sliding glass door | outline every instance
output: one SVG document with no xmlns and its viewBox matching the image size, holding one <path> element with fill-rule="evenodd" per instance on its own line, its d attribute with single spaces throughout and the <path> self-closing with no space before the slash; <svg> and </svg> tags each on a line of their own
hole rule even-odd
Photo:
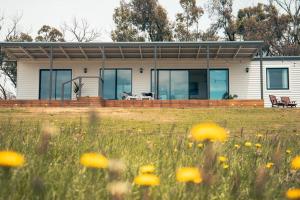
<svg viewBox="0 0 300 200">
<path fill-rule="evenodd" d="M 131 69 L 106 69 L 104 70 L 103 87 L 103 98 L 106 99 L 121 99 L 122 97 L 122 93 L 126 92 L 127 93 L 131 93 L 132 91 L 132 74 Z"/>
<path fill-rule="evenodd" d="M 208 99 L 207 80 L 207 69 L 179 70 L 166 70 L 162 69 L 157 71 L 157 84 L 158 98 L 162 100 L 175 99 L 181 100 L 188 99 Z M 229 91 L 229 74 L 228 69 L 212 69 L 209 71 L 210 75 L 210 89 L 209 93 L 210 95 L 210 99 L 216 100 L 223 99 L 227 98 Z M 152 70 L 152 77 L 151 81 L 152 85 L 152 92 L 154 92 L 154 70 Z"/>
<path fill-rule="evenodd" d="M 65 70 L 56 69 L 52 70 L 52 93 L 51 98 L 57 100 L 61 99 L 62 95 L 61 92 L 63 83 L 71 80 L 72 78 L 72 71 L 70 70 Z M 42 99 L 49 99 L 50 81 L 50 70 L 48 69 L 43 69 L 41 70 L 40 71 L 40 83 L 39 98 Z M 64 99 L 71 99 L 72 91 L 72 87 L 71 83 L 69 83 L 65 85 L 64 92 Z"/>
</svg>

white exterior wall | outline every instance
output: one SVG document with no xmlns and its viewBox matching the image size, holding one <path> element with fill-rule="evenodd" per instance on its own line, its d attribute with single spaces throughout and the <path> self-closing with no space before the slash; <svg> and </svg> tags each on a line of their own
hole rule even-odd
<svg viewBox="0 0 300 200">
<path fill-rule="evenodd" d="M 251 61 L 247 59 L 243 60 L 235 59 L 212 59 L 210 62 L 211 68 L 225 68 L 229 69 L 229 85 L 230 94 L 237 94 L 239 99 L 260 99 L 260 70 L 259 61 Z M 25 99 L 30 100 L 39 98 L 39 73 L 40 69 L 49 68 L 49 61 L 36 61 L 22 60 L 18 62 L 17 95 L 17 99 Z M 143 92 L 149 92 L 151 88 L 151 69 L 153 69 L 154 63 L 152 59 L 145 60 L 138 59 L 134 60 L 106 60 L 106 68 L 132 68 L 132 90 L 133 94 L 139 94 Z M 268 94 L 273 94 L 279 96 L 289 96 L 294 100 L 300 102 L 300 62 L 292 62 L 270 61 L 264 61 L 264 83 L 266 82 L 266 67 L 289 67 L 290 81 L 290 89 L 282 91 L 266 91 L 266 85 L 264 84 L 264 96 L 266 106 L 270 106 Z M 80 76 L 99 76 L 102 61 L 87 61 L 83 60 L 81 61 L 54 61 L 53 66 L 54 69 L 72 69 L 72 78 Z M 206 68 L 206 60 L 184 59 L 168 59 L 164 60 L 158 59 L 158 69 L 197 69 Z M 82 91 L 82 96 L 98 96 L 98 79 L 83 79 L 84 85 Z M 84 68 L 88 68 L 88 72 L 84 74 Z M 249 71 L 247 74 L 245 68 L 249 66 Z M 144 73 L 140 73 L 140 68 L 144 69 Z M 72 98 L 75 98 L 74 93 Z"/>
</svg>

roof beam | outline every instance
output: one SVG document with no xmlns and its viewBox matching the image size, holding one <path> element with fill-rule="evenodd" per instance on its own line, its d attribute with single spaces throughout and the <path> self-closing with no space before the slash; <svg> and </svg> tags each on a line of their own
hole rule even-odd
<svg viewBox="0 0 300 200">
<path fill-rule="evenodd" d="M 180 59 L 181 51 L 181 46 L 179 46 L 178 51 L 178 59 Z"/>
<path fill-rule="evenodd" d="M 219 46 L 219 47 L 216 54 L 215 59 L 219 57 L 218 56 L 220 52 L 220 51 L 222 48 L 222 46 Z"/>
<path fill-rule="evenodd" d="M 82 47 L 80 46 L 79 46 L 81 53 L 84 55 L 85 59 L 89 59 L 86 53 Z"/>
<path fill-rule="evenodd" d="M 121 46 L 119 46 L 120 54 L 121 52 L 122 59 L 125 59 L 123 51 Z"/>
<path fill-rule="evenodd" d="M 235 53 L 233 58 L 236 58 L 242 48 L 242 46 L 239 46 L 238 50 L 235 52 L 237 53 Z"/>
<path fill-rule="evenodd" d="M 143 55 L 142 50 L 140 45 L 139 48 L 141 59 L 143 59 Z"/>
<path fill-rule="evenodd" d="M 68 54 L 64 49 L 64 48 L 60 46 L 59 48 L 63 53 L 67 59 L 71 60 L 71 58 Z"/>
<path fill-rule="evenodd" d="M 198 59 L 201 51 L 201 46 L 199 46 L 197 54 L 196 59 Z"/>
<path fill-rule="evenodd" d="M 159 47 L 160 53 L 160 59 L 162 59 L 162 51 L 161 47 Z"/>
<path fill-rule="evenodd" d="M 39 47 L 42 52 L 49 58 L 50 58 L 50 56 L 46 50 L 44 48 L 40 47 Z"/>
<path fill-rule="evenodd" d="M 35 59 L 30 53 L 28 50 L 20 46 L 19 48 L 27 55 L 30 59 L 35 60 Z"/>
<path fill-rule="evenodd" d="M 100 50 L 102 55 L 102 59 L 104 57 L 106 57 L 105 54 L 105 50 L 104 45 L 103 47 L 99 47 Z"/>
</svg>

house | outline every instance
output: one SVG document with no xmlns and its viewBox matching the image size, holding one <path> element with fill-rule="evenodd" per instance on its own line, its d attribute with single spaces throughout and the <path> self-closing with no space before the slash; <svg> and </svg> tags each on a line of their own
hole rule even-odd
<svg viewBox="0 0 300 200">
<path fill-rule="evenodd" d="M 106 43 L 74 43 L 64 42 L 60 43 L 26 42 L 0 42 L 1 51 L 17 62 L 17 99 L 15 103 L 30 101 L 41 101 L 55 102 L 76 100 L 73 82 L 82 83 L 82 88 L 79 92 L 80 97 L 101 97 L 107 106 L 120 105 L 126 105 L 121 100 L 123 91 L 138 95 L 144 92 L 152 92 L 156 95 L 154 102 L 184 104 L 192 104 L 217 106 L 228 105 L 232 106 L 237 105 L 241 106 L 245 105 L 270 107 L 269 94 L 280 96 L 288 96 L 293 100 L 300 102 L 300 57 L 263 57 L 261 49 L 263 41 L 225 42 L 215 42 L 154 42 L 138 43 L 134 42 Z M 230 95 L 237 95 L 237 100 L 225 100 Z"/>
</svg>

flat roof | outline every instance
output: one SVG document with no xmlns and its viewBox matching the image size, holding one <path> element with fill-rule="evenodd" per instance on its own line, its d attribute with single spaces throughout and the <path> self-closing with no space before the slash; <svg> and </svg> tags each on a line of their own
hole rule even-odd
<svg viewBox="0 0 300 200">
<path fill-rule="evenodd" d="M 22 59 L 30 59 L 34 60 L 39 59 L 49 59 L 51 56 L 51 48 L 53 59 L 69 59 L 67 60 L 83 59 L 87 60 L 107 58 L 108 59 L 141 59 L 154 58 L 156 49 L 156 55 L 158 59 L 173 58 L 192 58 L 196 59 L 207 58 L 208 48 L 210 58 L 247 58 L 251 59 L 256 56 L 259 50 L 263 46 L 263 41 L 213 41 L 209 42 L 89 42 L 85 43 L 75 42 L 0 42 L 0 49 L 12 58 L 17 60 Z"/>
</svg>

